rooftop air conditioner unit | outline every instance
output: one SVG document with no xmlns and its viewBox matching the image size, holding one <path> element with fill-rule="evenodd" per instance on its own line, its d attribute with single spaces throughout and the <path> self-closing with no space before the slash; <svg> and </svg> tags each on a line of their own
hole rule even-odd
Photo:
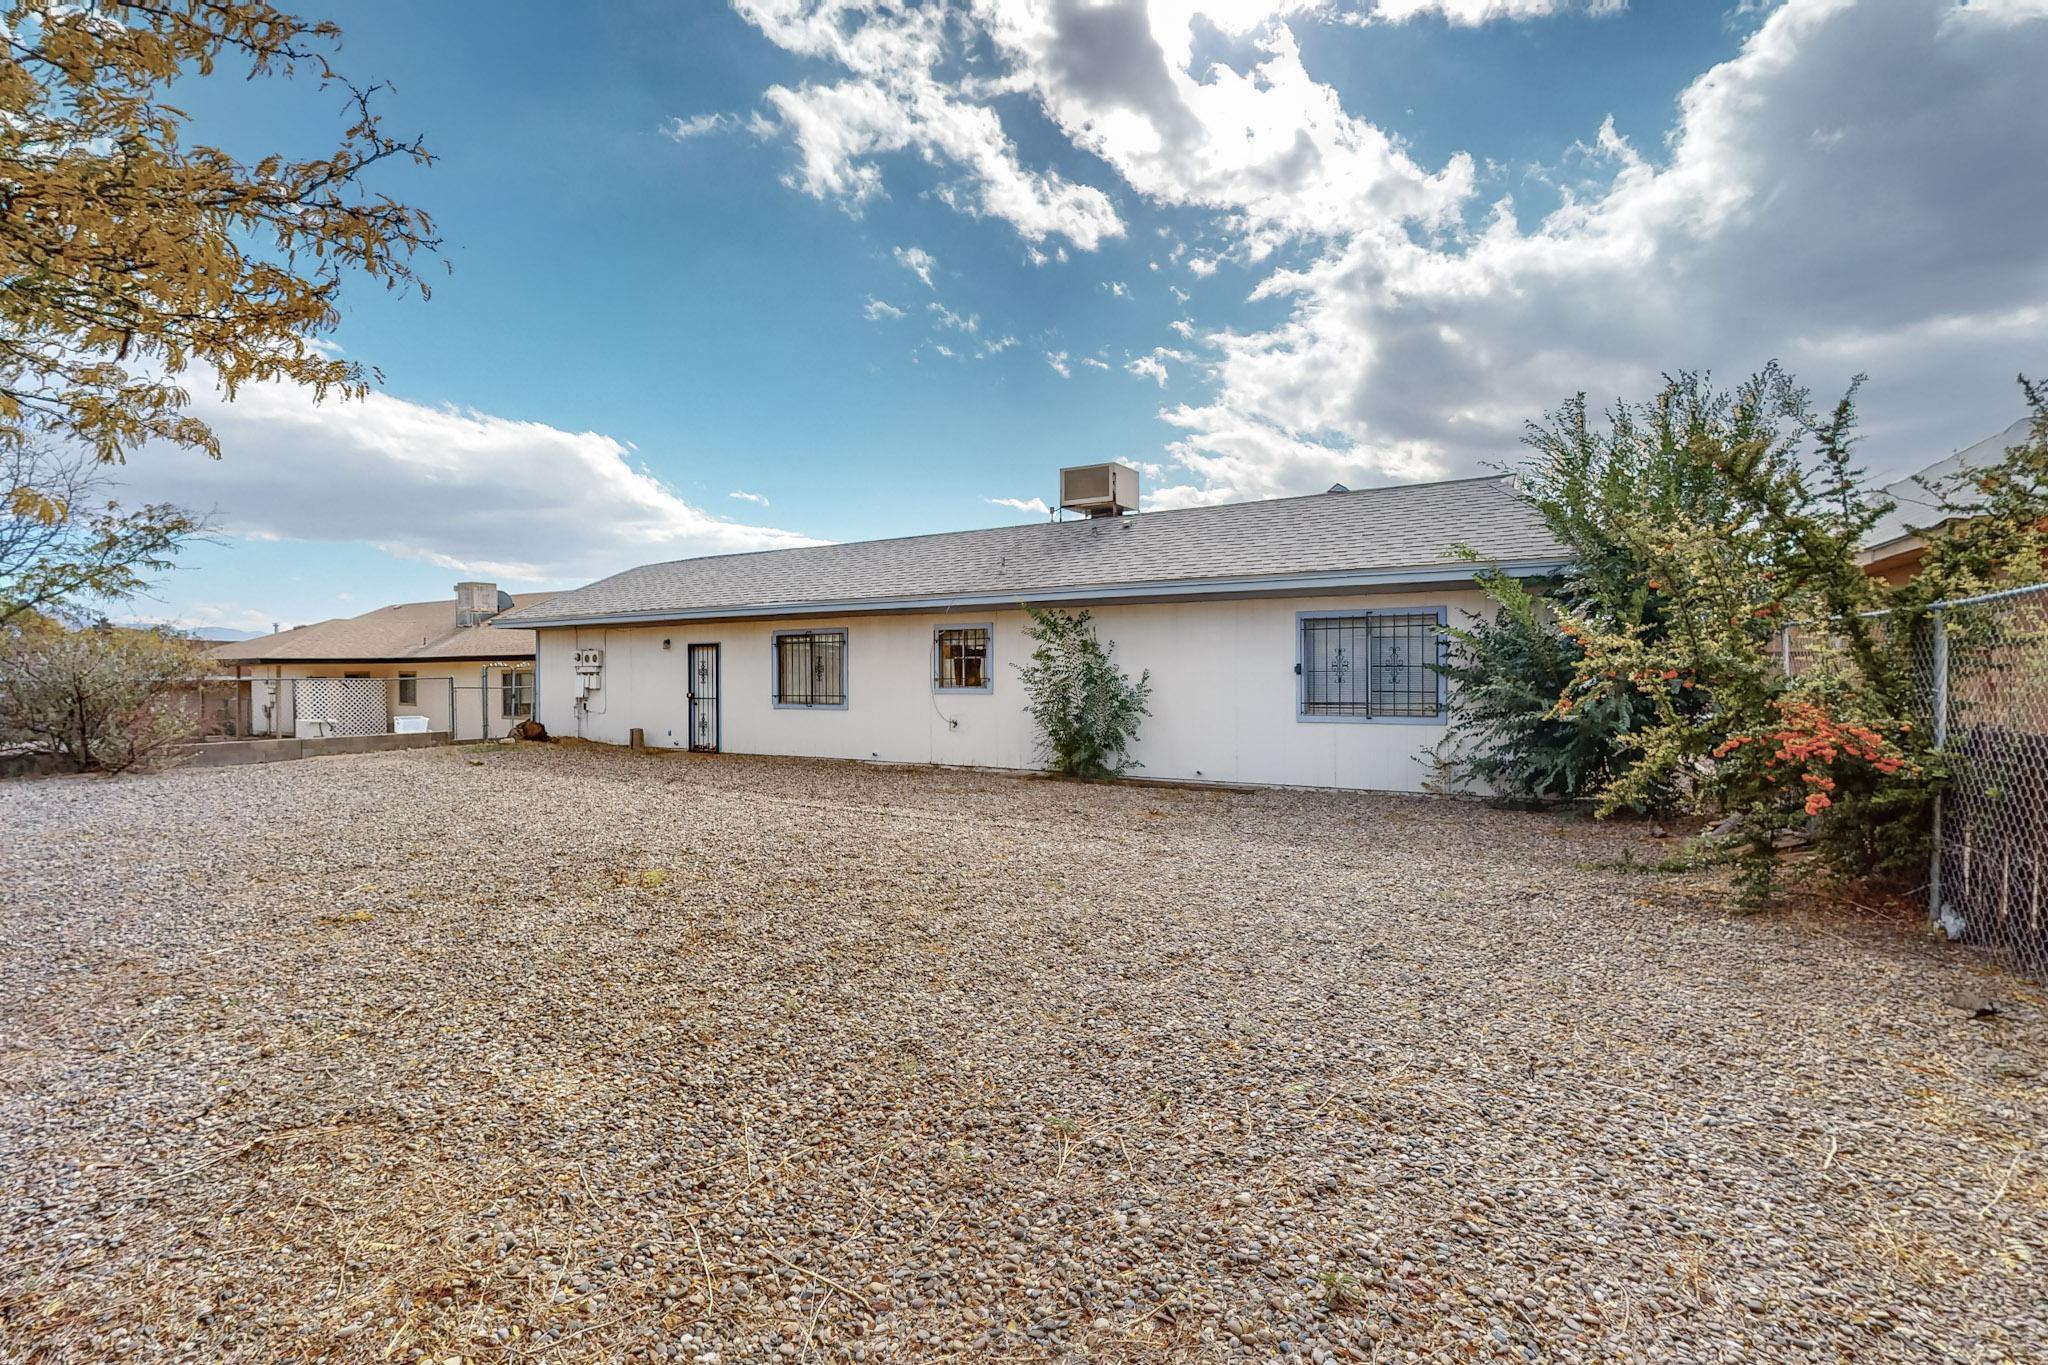
<svg viewBox="0 0 2048 1365">
<path fill-rule="evenodd" d="M 491 583 L 469 581 L 455 585 L 458 627 L 469 628 L 482 624 L 498 614 L 510 609 L 513 604 L 510 595 L 498 589 Z"/>
<path fill-rule="evenodd" d="M 1139 472 L 1118 462 L 1065 468 L 1060 471 L 1061 489 L 1060 506 L 1065 509 L 1082 512 L 1091 517 L 1117 516 L 1137 510 L 1139 502 Z"/>
</svg>

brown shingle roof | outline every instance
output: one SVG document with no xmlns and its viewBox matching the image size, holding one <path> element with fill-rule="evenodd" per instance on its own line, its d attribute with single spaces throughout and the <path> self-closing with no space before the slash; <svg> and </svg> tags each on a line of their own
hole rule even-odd
<svg viewBox="0 0 2048 1365">
<path fill-rule="evenodd" d="M 942 600 L 1059 601 L 1063 592 L 1097 600 L 1127 590 L 1150 595 L 1256 591 L 1255 580 L 1340 579 L 1347 575 L 1391 582 L 1406 572 L 1430 582 L 1458 569 L 1451 547 L 1466 544 L 1485 560 L 1504 563 L 1561 563 L 1567 553 L 1500 476 L 1153 512 L 1123 517 L 1036 524 L 690 559 L 636 568 L 502 617 L 508 626 L 636 617 L 654 619 L 894 608 Z"/>
<path fill-rule="evenodd" d="M 535 655 L 535 636 L 531 630 L 492 629 L 489 622 L 469 628 L 457 625 L 457 605 L 452 597 L 436 601 L 388 605 L 355 617 L 334 619 L 249 640 L 224 643 L 209 651 L 211 658 L 227 663 L 360 662 L 516 659 Z M 514 608 L 538 605 L 555 594 L 533 593 L 513 596 Z"/>
</svg>

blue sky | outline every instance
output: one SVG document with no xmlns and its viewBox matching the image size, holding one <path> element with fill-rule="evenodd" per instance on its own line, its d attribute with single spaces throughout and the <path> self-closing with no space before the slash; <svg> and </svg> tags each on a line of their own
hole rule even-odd
<svg viewBox="0 0 2048 1365">
<path fill-rule="evenodd" d="M 987 525 L 1040 515 L 992 500 L 1048 498 L 1059 465 L 1120 458 L 1145 468 L 1148 505 L 1171 506 L 1472 472 L 1516 456 L 1520 424 L 1573 393 L 1642 396 L 1662 370 L 1705 365 L 1731 377 L 1778 355 L 1827 398 L 1865 369 L 1868 463 L 1885 470 L 1929 461 L 2012 420 L 2015 371 L 2048 372 L 2048 234 L 2041 233 L 2048 121 L 2032 85 L 2048 58 L 2045 0 L 1717 3 L 1700 0 L 973 0 L 899 8 L 882 0 L 623 1 L 599 6 L 338 4 L 344 71 L 396 86 L 380 103 L 391 129 L 424 133 L 440 161 L 379 183 L 434 213 L 447 243 L 431 301 L 355 288 L 335 343 L 383 372 L 379 398 L 315 409 L 294 393 L 258 393 L 223 409 L 194 376 L 195 399 L 224 436 L 223 461 L 152 449 L 124 471 L 133 493 L 217 507 L 224 543 L 197 548 L 138 615 L 237 627 L 306 621 L 445 593 L 457 576 L 488 576 L 513 589 L 569 585 L 637 563 L 697 553 Z M 336 129 L 337 103 L 312 87 L 192 81 L 193 137 L 245 153 L 317 151 Z"/>
</svg>

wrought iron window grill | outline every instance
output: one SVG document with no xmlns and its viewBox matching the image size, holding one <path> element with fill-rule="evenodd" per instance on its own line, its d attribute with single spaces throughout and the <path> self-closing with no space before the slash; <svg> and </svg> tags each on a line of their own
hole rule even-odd
<svg viewBox="0 0 2048 1365">
<path fill-rule="evenodd" d="M 1365 613 L 1343 616 L 1311 616 L 1301 619 L 1302 714 L 1307 716 L 1433 718 L 1443 714 L 1442 677 L 1437 670 L 1443 639 L 1441 619 L 1435 611 Z"/>
<path fill-rule="evenodd" d="M 843 706 L 846 702 L 845 679 L 845 631 L 786 632 L 776 636 L 776 704 L 788 706 Z"/>
<path fill-rule="evenodd" d="M 937 630 L 937 687 L 941 690 L 983 690 L 989 686 L 987 666 L 989 651 L 989 630 L 984 627 L 944 627 Z"/>
</svg>

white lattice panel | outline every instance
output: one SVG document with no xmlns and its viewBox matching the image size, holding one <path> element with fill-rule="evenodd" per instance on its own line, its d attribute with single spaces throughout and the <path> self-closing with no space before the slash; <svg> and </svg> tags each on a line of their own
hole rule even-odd
<svg viewBox="0 0 2048 1365">
<path fill-rule="evenodd" d="M 390 728 L 386 702 L 386 686 L 382 680 L 350 678 L 306 678 L 296 683 L 296 733 L 303 738 L 322 735 L 359 736 L 386 733 Z"/>
</svg>

